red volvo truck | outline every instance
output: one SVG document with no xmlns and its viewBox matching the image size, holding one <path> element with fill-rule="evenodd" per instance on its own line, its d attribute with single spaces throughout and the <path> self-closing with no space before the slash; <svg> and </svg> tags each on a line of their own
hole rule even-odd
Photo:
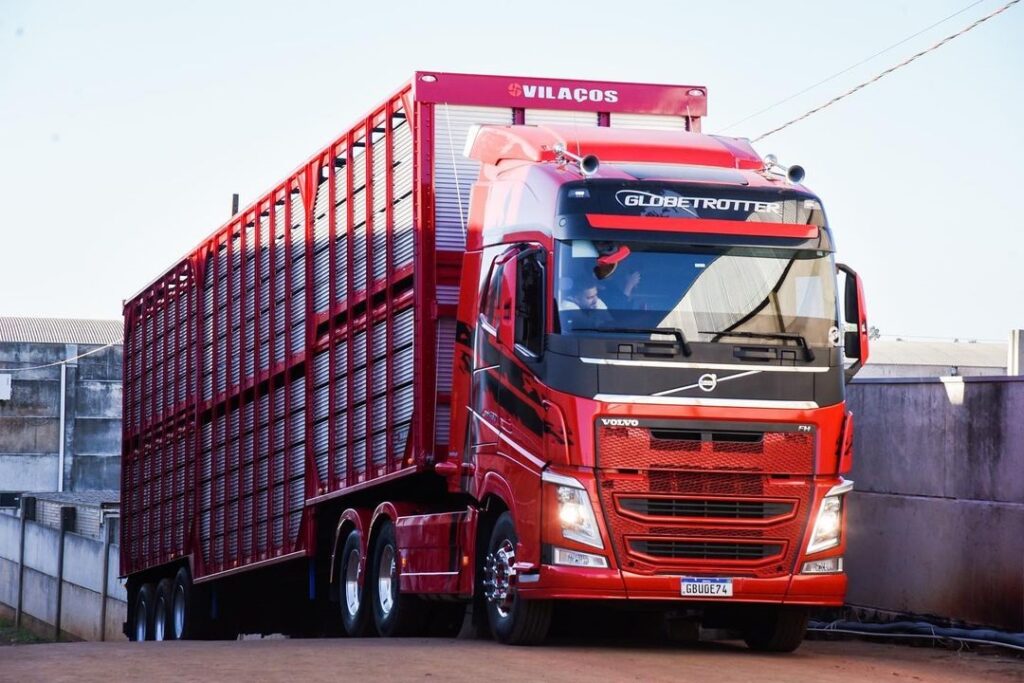
<svg viewBox="0 0 1024 683">
<path fill-rule="evenodd" d="M 803 173 L 758 155 L 746 140 L 700 134 L 706 88 L 421 72 L 125 303 L 121 566 L 130 600 L 126 633 L 134 640 L 215 637 L 255 631 L 314 632 L 332 627 L 349 635 L 455 634 L 469 605 L 477 629 L 509 644 L 543 641 L 556 604 L 587 601 L 611 610 L 636 608 L 643 619 L 686 619 L 738 629 L 754 649 L 791 650 L 801 642 L 809 608 L 842 604 L 845 507 L 853 432 L 843 385 L 867 355 L 865 310 L 858 276 L 834 260 L 834 243 L 820 199 L 799 183 Z"/>
</svg>

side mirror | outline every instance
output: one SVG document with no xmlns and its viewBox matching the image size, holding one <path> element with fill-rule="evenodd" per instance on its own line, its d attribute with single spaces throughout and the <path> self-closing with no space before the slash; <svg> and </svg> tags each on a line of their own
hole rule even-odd
<svg viewBox="0 0 1024 683">
<path fill-rule="evenodd" d="M 866 363 L 869 353 L 868 328 L 862 281 L 855 271 L 844 264 L 837 264 L 837 269 L 846 275 L 844 295 L 844 325 L 847 329 L 843 338 L 845 356 L 856 360 L 846 371 L 846 378 L 849 382 L 859 369 Z"/>
</svg>

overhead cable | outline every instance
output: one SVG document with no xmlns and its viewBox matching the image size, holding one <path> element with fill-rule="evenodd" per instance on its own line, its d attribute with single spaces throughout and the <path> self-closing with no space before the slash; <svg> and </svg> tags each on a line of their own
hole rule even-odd
<svg viewBox="0 0 1024 683">
<path fill-rule="evenodd" d="M 773 109 L 832 80 L 915 38 L 983 2 L 985 0 L 977 0 L 968 5 L 938 21 L 863 59 L 793 94 L 788 96 L 720 129 L 719 132 L 723 132 Z"/>
<path fill-rule="evenodd" d="M 859 84 L 846 92 L 835 97 L 823 104 L 810 110 L 799 116 L 753 139 L 752 142 L 757 142 L 811 116 L 816 113 L 844 99 L 893 72 L 907 65 L 921 57 L 935 50 L 954 39 L 970 31 L 985 22 L 1003 12 L 1013 5 L 1017 4 L 1021 0 L 1012 0 L 996 10 L 981 18 L 957 32 L 947 37 L 930 47 L 889 68 L 870 79 Z"/>
</svg>

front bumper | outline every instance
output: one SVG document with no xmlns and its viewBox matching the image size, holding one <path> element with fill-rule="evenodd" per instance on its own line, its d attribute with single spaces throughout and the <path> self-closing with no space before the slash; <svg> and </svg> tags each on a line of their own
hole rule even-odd
<svg viewBox="0 0 1024 683">
<path fill-rule="evenodd" d="M 562 599 L 676 601 L 683 603 L 707 603 L 710 599 L 682 597 L 680 593 L 680 575 L 640 575 L 614 569 L 584 569 L 542 564 L 535 581 L 520 583 L 518 590 L 526 599 Z M 844 572 L 835 574 L 798 575 L 765 578 L 733 577 L 733 597 L 713 599 L 714 602 L 733 603 L 763 603 L 820 606 L 842 606 L 847 586 L 847 576 Z"/>
</svg>

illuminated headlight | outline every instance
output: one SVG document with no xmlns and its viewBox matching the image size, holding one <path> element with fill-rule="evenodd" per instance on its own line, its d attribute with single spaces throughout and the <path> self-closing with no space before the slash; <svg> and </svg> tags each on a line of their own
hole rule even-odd
<svg viewBox="0 0 1024 683">
<path fill-rule="evenodd" d="M 806 553 L 810 554 L 836 547 L 841 543 L 843 501 L 845 494 L 852 490 L 853 483 L 845 481 L 831 489 L 821 502 Z"/>
<path fill-rule="evenodd" d="M 553 564 L 578 567 L 601 568 L 608 568 L 608 563 L 606 557 L 602 556 L 558 547 L 553 547 Z"/>
<path fill-rule="evenodd" d="M 543 481 L 557 486 L 557 514 L 564 538 L 579 542 L 603 550 L 603 544 L 594 512 L 588 495 L 581 483 L 571 477 L 545 471 Z"/>
<path fill-rule="evenodd" d="M 843 571 L 843 557 L 833 557 L 814 561 L 805 562 L 802 568 L 802 574 L 822 574 L 839 573 Z"/>
</svg>

